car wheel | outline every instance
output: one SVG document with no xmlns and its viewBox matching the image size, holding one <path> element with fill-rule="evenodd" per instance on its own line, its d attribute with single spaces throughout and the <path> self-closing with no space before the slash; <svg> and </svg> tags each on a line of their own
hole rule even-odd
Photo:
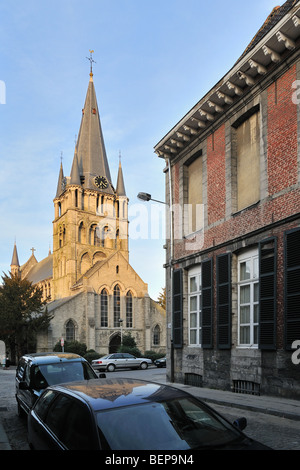
<svg viewBox="0 0 300 470">
<path fill-rule="evenodd" d="M 148 364 L 146 362 L 142 362 L 140 365 L 140 369 L 144 370 L 148 368 Z"/>
<path fill-rule="evenodd" d="M 115 368 L 115 365 L 113 364 L 109 364 L 107 367 L 107 371 L 112 372 L 114 372 Z"/>
</svg>

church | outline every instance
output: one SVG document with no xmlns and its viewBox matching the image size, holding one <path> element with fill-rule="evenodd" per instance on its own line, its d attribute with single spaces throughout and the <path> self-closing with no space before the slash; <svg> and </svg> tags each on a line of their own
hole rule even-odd
<svg viewBox="0 0 300 470">
<path fill-rule="evenodd" d="M 121 343 L 122 335 L 129 332 L 136 342 L 138 349 L 143 353 L 147 350 L 165 353 L 166 344 L 166 321 L 165 310 L 156 302 L 149 297 L 147 285 L 129 264 L 128 229 L 128 200 L 125 189 L 121 159 L 115 187 L 112 181 L 102 130 L 93 78 L 92 59 L 90 77 L 70 175 L 65 177 L 62 162 L 60 168 L 56 193 L 54 201 L 53 242 L 53 252 L 49 251 L 48 257 L 38 262 L 32 249 L 32 254 L 26 263 L 20 267 L 16 243 L 13 252 L 11 267 L 11 273 L 20 275 L 43 289 L 43 298 L 48 300 L 47 309 L 53 316 L 49 330 L 38 335 L 37 352 L 50 351 L 63 337 L 65 341 L 78 341 L 86 344 L 88 350 L 93 349 L 101 355 L 116 351 Z"/>
</svg>

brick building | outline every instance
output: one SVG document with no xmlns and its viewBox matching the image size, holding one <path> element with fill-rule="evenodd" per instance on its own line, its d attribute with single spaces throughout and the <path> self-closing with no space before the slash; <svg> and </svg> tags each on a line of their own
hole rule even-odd
<svg viewBox="0 0 300 470">
<path fill-rule="evenodd" d="M 277 395 L 296 398 L 300 398 L 300 365 L 291 359 L 296 340 L 300 340 L 300 130 L 300 1 L 289 0 L 274 9 L 239 59 L 220 81 L 183 117 L 155 147 L 157 155 L 166 160 L 166 201 L 171 208 L 172 220 L 167 248 L 166 268 L 168 343 L 169 359 L 167 372 L 175 381 L 244 393 Z"/>
</svg>

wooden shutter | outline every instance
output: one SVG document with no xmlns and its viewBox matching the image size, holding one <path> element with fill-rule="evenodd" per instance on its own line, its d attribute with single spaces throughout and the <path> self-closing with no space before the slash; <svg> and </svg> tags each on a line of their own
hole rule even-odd
<svg viewBox="0 0 300 470">
<path fill-rule="evenodd" d="M 183 347 L 183 306 L 182 283 L 182 269 L 173 271 L 173 344 L 174 348 L 179 349 Z"/>
<path fill-rule="evenodd" d="M 205 350 L 213 347 L 213 292 L 212 269 L 212 259 L 208 259 L 202 263 L 202 293 L 201 297 L 202 325 L 202 346 Z"/>
<path fill-rule="evenodd" d="M 296 229 L 285 233 L 285 345 L 286 349 L 291 350 L 293 341 L 300 339 L 300 229 Z"/>
<path fill-rule="evenodd" d="M 259 348 L 265 350 L 271 350 L 276 349 L 276 287 L 277 245 L 275 237 L 260 242 L 259 247 Z"/>
<path fill-rule="evenodd" d="M 227 253 L 227 254 L 217 256 L 217 345 L 219 349 L 231 349 L 231 254 Z"/>
</svg>

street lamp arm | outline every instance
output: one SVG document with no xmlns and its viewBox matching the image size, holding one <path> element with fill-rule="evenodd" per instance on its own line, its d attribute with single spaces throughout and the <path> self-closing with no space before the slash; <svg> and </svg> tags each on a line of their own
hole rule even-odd
<svg viewBox="0 0 300 470">
<path fill-rule="evenodd" d="M 162 204 L 166 204 L 165 202 L 157 200 L 152 198 L 151 194 L 142 192 L 139 192 L 137 196 L 140 200 L 146 201 L 150 201 L 151 200 L 155 202 L 161 203 Z"/>
</svg>

